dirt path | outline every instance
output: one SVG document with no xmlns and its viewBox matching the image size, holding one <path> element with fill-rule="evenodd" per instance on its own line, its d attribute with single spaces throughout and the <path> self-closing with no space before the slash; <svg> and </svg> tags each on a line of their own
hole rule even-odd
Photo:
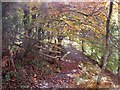
<svg viewBox="0 0 120 90">
<path fill-rule="evenodd" d="M 76 48 L 71 45 L 73 44 L 67 44 L 69 45 L 63 48 L 65 48 L 68 53 L 69 51 L 69 53 L 64 59 L 70 60 L 73 61 L 73 60 L 76 61 L 89 61 L 89 59 L 84 55 L 82 51 L 77 50 Z"/>
</svg>

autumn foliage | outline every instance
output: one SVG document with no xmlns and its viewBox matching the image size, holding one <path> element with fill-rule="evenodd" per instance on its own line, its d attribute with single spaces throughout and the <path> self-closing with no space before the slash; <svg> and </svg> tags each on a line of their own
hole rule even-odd
<svg viewBox="0 0 120 90">
<path fill-rule="evenodd" d="M 119 84 L 118 80 L 119 74 L 119 64 L 118 66 L 119 58 L 119 35 L 118 37 L 119 32 L 119 28 L 116 22 L 116 18 L 113 18 L 113 13 L 117 13 L 116 10 L 112 9 L 111 18 L 109 18 L 109 22 L 107 22 L 108 18 L 109 7 L 107 2 L 67 2 L 69 3 L 63 2 L 39 2 L 41 3 L 33 2 L 34 3 L 28 2 L 21 3 L 15 2 L 3 2 L 2 5 L 3 12 L 2 19 L 3 28 L 2 37 L 2 81 L 3 89 L 10 88 L 50 88 L 54 87 L 59 88 L 94 88 L 92 89 L 101 88 L 119 88 Z M 97 79 L 100 73 L 103 68 L 101 68 L 104 63 L 106 56 L 106 49 L 109 53 L 107 55 L 105 71 L 101 76 L 102 76 L 98 85 Z M 109 32 L 108 34 L 109 40 L 106 40 L 106 36 L 107 26 L 109 26 Z M 117 9 L 117 5 L 113 3 L 113 8 Z M 107 41 L 108 47 L 105 49 Z"/>
</svg>

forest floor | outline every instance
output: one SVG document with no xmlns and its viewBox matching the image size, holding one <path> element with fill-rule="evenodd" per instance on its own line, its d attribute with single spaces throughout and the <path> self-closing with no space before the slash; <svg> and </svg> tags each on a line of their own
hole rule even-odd
<svg viewBox="0 0 120 90">
<path fill-rule="evenodd" d="M 69 53 L 64 59 L 65 60 L 60 61 L 59 64 L 61 67 L 61 68 L 60 72 L 58 72 L 54 75 L 53 75 L 49 78 L 44 79 L 46 80 L 41 80 L 37 82 L 37 84 L 33 87 L 42 88 L 72 88 L 94 88 L 96 84 L 96 82 L 95 82 L 99 73 L 100 69 L 100 68 L 95 61 L 92 60 L 81 52 L 71 45 L 70 45 L 65 48 Z M 105 76 L 101 79 L 103 80 L 101 84 L 98 86 L 103 88 L 107 87 L 108 88 L 112 87 L 116 87 L 116 84 L 118 88 L 118 80 L 117 75 L 114 74 L 109 71 L 106 71 L 104 75 L 102 76 Z"/>
<path fill-rule="evenodd" d="M 68 52 L 69 52 L 62 60 L 58 61 L 57 68 L 54 64 L 52 65 L 51 65 L 48 63 L 41 61 L 45 58 L 43 58 L 36 60 L 32 60 L 31 57 L 28 61 L 28 58 L 18 62 L 20 60 L 16 60 L 15 65 L 16 71 L 12 70 L 14 69 L 9 67 L 4 67 L 2 68 L 3 72 L 2 73 L 4 77 L 3 82 L 3 87 L 6 88 L 13 88 L 17 87 L 24 88 L 95 88 L 96 86 L 96 81 L 98 76 L 101 69 L 98 65 L 96 61 L 91 59 L 87 56 L 81 51 L 76 49 L 76 47 L 72 44 L 67 44 L 67 46 L 64 46 L 65 50 Z M 116 88 L 120 87 L 118 82 L 118 78 L 116 74 L 114 74 L 110 71 L 106 70 L 99 85 L 99 87 L 104 88 Z"/>
</svg>

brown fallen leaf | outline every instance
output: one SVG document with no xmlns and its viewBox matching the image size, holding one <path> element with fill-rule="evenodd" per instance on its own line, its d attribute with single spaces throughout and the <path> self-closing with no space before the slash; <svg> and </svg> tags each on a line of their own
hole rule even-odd
<svg viewBox="0 0 120 90">
<path fill-rule="evenodd" d="M 5 63 L 6 65 L 8 60 L 7 58 L 8 57 L 3 57 L 2 62 L 2 67 L 5 67 Z"/>
<path fill-rule="evenodd" d="M 112 82 L 106 81 L 102 82 L 101 82 L 99 86 L 99 87 L 104 88 L 109 88 L 114 86 Z"/>
</svg>

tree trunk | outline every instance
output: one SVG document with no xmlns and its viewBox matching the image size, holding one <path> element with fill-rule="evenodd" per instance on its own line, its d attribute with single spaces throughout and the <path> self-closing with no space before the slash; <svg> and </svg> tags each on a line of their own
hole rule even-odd
<svg viewBox="0 0 120 90">
<path fill-rule="evenodd" d="M 118 64 L 118 71 L 117 69 L 118 73 L 117 72 L 118 76 L 119 79 L 120 77 L 120 49 L 118 52 L 119 57 Z M 118 79 L 118 84 L 120 84 L 120 80 Z"/>
<path fill-rule="evenodd" d="M 101 77 L 102 79 L 102 75 L 104 72 L 106 67 L 109 54 L 109 32 L 110 30 L 109 29 L 111 16 L 113 7 L 113 2 L 110 2 L 109 12 L 106 22 L 106 39 L 105 52 L 103 59 L 103 63 L 102 68 L 98 76 L 97 83 L 96 87 L 97 85 L 97 90 L 99 87 L 98 86 L 100 83 Z"/>
<path fill-rule="evenodd" d="M 11 15 L 12 17 L 14 10 L 14 6 L 15 8 L 16 3 L 12 2 L 2 2 L 2 48 L 6 48 L 6 50 L 9 46 L 9 42 L 11 37 L 7 35 L 7 34 L 11 32 L 10 29 L 10 25 L 11 21 L 10 23 L 8 17 L 9 19 Z"/>
<path fill-rule="evenodd" d="M 119 57 L 118 66 L 118 78 L 120 78 L 120 50 L 119 48 L 118 53 Z M 118 10 L 119 8 L 118 13 L 118 20 L 119 18 L 118 23 L 120 23 L 120 18 L 119 19 L 120 15 L 120 1 L 118 4 Z M 118 42 L 119 47 L 120 46 L 120 42 Z M 118 36 L 120 37 L 120 32 L 118 33 L 119 35 Z M 120 24 L 119 25 L 119 31 L 120 29 Z M 118 82 L 120 85 L 120 80 Z M 119 38 L 119 39 L 120 39 L 120 38 Z"/>
<path fill-rule="evenodd" d="M 83 39 L 82 42 L 82 52 L 85 52 L 84 48 L 84 44 L 85 42 Z"/>
</svg>

